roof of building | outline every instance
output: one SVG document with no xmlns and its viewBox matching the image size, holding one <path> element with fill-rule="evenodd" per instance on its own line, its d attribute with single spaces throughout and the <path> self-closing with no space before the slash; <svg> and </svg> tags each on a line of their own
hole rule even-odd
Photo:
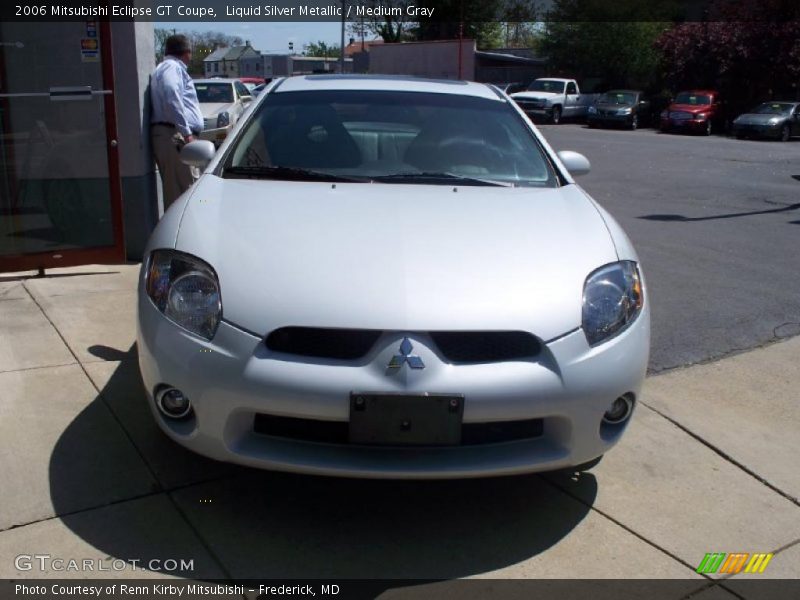
<svg viewBox="0 0 800 600">
<path fill-rule="evenodd" d="M 381 38 L 377 38 L 372 40 L 363 40 L 365 41 L 357 40 L 352 41 L 347 45 L 345 47 L 345 55 L 348 56 L 364 51 L 369 52 L 370 46 L 383 44 L 384 40 Z"/>
<path fill-rule="evenodd" d="M 465 95 L 503 101 L 494 88 L 485 84 L 455 80 L 438 80 L 403 76 L 381 75 L 310 75 L 289 77 L 277 88 L 276 92 L 308 91 L 319 90 L 345 90 L 422 92 Z"/>
<path fill-rule="evenodd" d="M 250 51 L 255 54 L 259 53 L 248 44 L 247 45 L 228 47 L 224 47 L 218 48 L 207 57 L 204 60 L 204 62 L 210 61 L 231 60 L 238 60 L 246 53 Z"/>
</svg>

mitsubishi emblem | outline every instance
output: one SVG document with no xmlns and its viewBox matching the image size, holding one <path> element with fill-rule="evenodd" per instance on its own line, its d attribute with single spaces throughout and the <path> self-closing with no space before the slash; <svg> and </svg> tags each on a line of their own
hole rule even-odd
<svg viewBox="0 0 800 600">
<path fill-rule="evenodd" d="M 388 369 L 400 369 L 403 365 L 407 363 L 411 369 L 424 369 L 425 365 L 423 361 L 419 356 L 411 354 L 413 347 L 408 337 L 405 337 L 400 345 L 399 354 L 394 355 L 387 366 Z"/>
</svg>

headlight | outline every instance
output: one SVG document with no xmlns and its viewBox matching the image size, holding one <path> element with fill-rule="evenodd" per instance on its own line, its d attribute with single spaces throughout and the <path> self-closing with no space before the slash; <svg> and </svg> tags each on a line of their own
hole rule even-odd
<svg viewBox="0 0 800 600">
<path fill-rule="evenodd" d="M 774 118 L 770 118 L 768 122 L 770 126 L 771 125 L 778 125 L 780 122 L 780 118 L 776 117 L 772 117 Z"/>
<path fill-rule="evenodd" d="M 660 113 L 660 117 L 663 119 L 669 118 L 668 117 L 669 114 L 668 110 L 665 110 Z"/>
<path fill-rule="evenodd" d="M 641 311 L 644 301 L 641 278 L 636 263 L 632 261 L 621 261 L 600 268 L 590 274 L 584 285 L 582 316 L 582 327 L 590 345 L 595 345 L 609 338 L 623 330 L 634 321 Z"/>
<path fill-rule="evenodd" d="M 696 114 L 696 119 L 703 120 L 705 120 L 707 116 L 707 114 L 705 113 L 700 113 Z"/>
<path fill-rule="evenodd" d="M 588 113 L 591 114 L 596 114 L 597 112 L 597 108 L 594 106 L 590 106 L 588 109 Z"/>
<path fill-rule="evenodd" d="M 215 334 L 222 314 L 221 298 L 217 276 L 209 265 L 195 257 L 171 250 L 155 250 L 150 256 L 147 274 L 146 291 L 153 303 L 166 317 L 185 329 L 211 341 Z"/>
<path fill-rule="evenodd" d="M 632 110 L 630 107 L 626 108 L 618 109 L 617 114 L 622 115 L 626 115 L 631 114 Z"/>
<path fill-rule="evenodd" d="M 226 127 L 230 122 L 230 116 L 227 111 L 223 111 L 218 114 L 217 121 L 217 126 L 218 128 L 222 127 Z"/>
</svg>

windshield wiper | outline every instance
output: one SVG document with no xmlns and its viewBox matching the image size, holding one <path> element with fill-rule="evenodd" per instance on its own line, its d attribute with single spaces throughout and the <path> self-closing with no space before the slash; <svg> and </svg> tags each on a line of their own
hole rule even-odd
<svg viewBox="0 0 800 600">
<path fill-rule="evenodd" d="M 224 168 L 223 177 L 238 178 L 271 179 L 300 181 L 356 182 L 360 183 L 369 182 L 368 178 L 340 175 L 300 168 L 279 166 L 236 166 Z"/>
<path fill-rule="evenodd" d="M 426 183 L 430 183 L 431 180 L 438 180 L 451 181 L 465 185 L 499 186 L 500 187 L 514 187 L 514 183 L 480 178 L 463 176 L 451 173 L 443 172 L 409 172 L 374 176 L 373 179 L 376 182 L 383 182 Z"/>
</svg>

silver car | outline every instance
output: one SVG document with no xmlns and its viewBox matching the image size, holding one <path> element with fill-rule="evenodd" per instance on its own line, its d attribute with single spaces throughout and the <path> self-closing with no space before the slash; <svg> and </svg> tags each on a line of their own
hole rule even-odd
<svg viewBox="0 0 800 600">
<path fill-rule="evenodd" d="M 138 305 L 138 356 L 152 414 L 164 432 L 181 445 L 214 459 L 269 469 L 342 476 L 396 478 L 458 478 L 577 468 L 599 458 L 621 438 L 639 398 L 649 354 L 649 302 L 635 250 L 617 223 L 571 177 L 589 170 L 588 160 L 573 152 L 555 152 L 511 99 L 491 85 L 405 78 L 320 75 L 283 79 L 261 95 L 216 154 L 208 141 L 185 145 L 182 159 L 205 170 L 199 181 L 169 209 L 151 237 L 142 269 Z"/>
</svg>

